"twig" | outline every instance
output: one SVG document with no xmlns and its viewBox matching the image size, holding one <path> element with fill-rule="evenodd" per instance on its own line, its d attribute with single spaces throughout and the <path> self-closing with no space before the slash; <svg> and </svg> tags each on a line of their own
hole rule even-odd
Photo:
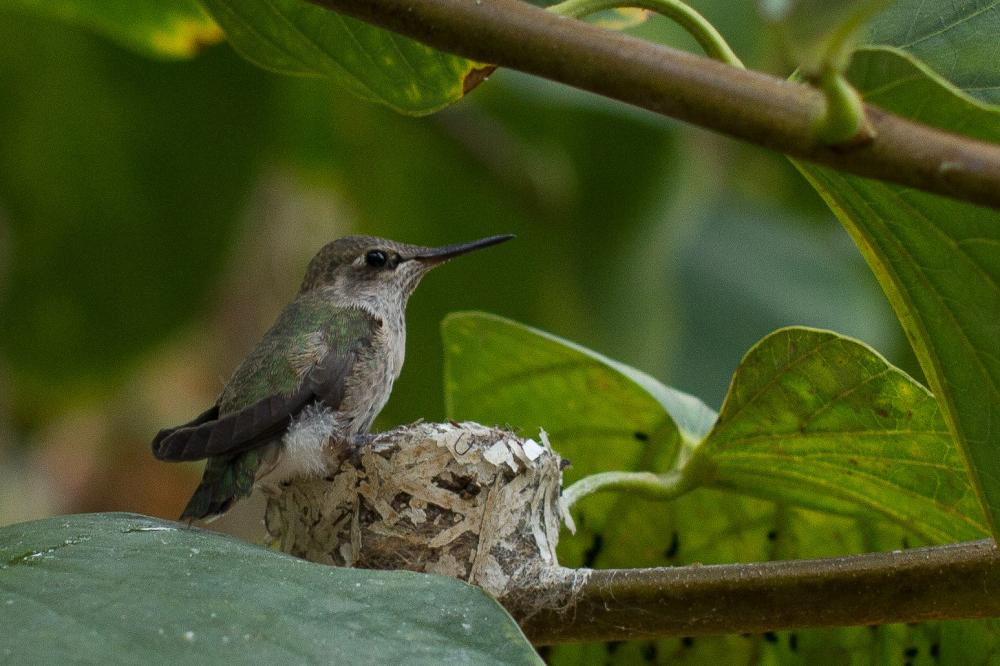
<svg viewBox="0 0 1000 666">
<path fill-rule="evenodd" d="M 533 642 L 543 644 L 577 641 L 597 641 L 731 633 L 756 633 L 805 627 L 852 626 L 1000 616 L 1000 554 L 990 539 L 951 545 L 828 559 L 785 561 L 733 565 L 685 566 L 669 568 L 600 570 L 554 578 L 550 586 L 526 593 L 527 598 L 542 596 L 563 601 L 524 620 L 518 607 L 508 607 Z M 574 591 L 550 587 L 572 588 L 574 579 L 578 585 Z"/>
<path fill-rule="evenodd" d="M 866 105 L 867 121 L 874 135 L 870 141 L 836 146 L 826 145 L 815 129 L 826 108 L 822 93 L 810 87 L 728 65 L 553 14 L 521 0 L 309 0 L 314 3 L 407 35 L 441 50 L 548 78 L 701 126 L 803 159 L 846 171 L 993 207 L 1000 208 L 1000 146 L 920 125 Z"/>
</svg>

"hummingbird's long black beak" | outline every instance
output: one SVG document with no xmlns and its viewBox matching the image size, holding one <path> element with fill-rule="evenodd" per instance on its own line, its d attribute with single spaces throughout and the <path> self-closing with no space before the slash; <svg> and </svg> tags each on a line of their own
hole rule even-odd
<svg viewBox="0 0 1000 666">
<path fill-rule="evenodd" d="M 426 248 L 410 258 L 427 264 L 438 264 L 460 255 L 511 240 L 516 236 L 512 234 L 503 234 L 489 237 L 469 242 L 449 245 L 436 248 Z"/>
</svg>

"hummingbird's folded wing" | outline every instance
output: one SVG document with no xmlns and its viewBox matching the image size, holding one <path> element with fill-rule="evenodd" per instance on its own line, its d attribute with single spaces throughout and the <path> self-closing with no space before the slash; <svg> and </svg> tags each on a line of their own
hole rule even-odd
<svg viewBox="0 0 1000 666">
<path fill-rule="evenodd" d="M 323 329 L 322 354 L 309 367 L 292 391 L 276 391 L 239 410 L 220 416 L 218 404 L 191 422 L 178 427 L 161 430 L 153 440 L 152 447 L 155 458 L 166 461 L 189 461 L 218 456 L 233 456 L 271 442 L 285 431 L 294 417 L 310 402 L 321 401 L 334 411 L 339 408 L 344 396 L 345 384 L 359 355 L 369 348 L 373 337 L 382 322 L 362 311 L 352 311 L 349 318 L 341 317 Z"/>
<path fill-rule="evenodd" d="M 268 443 L 287 428 L 292 417 L 316 397 L 310 387 L 305 387 L 291 395 L 271 395 L 239 411 L 219 418 L 217 406 L 207 411 L 204 415 L 214 414 L 216 418 L 209 418 L 202 422 L 195 422 L 174 428 L 161 430 L 154 439 L 152 445 L 154 456 L 158 459 L 166 461 L 190 461 L 216 456 L 230 456 Z"/>
</svg>

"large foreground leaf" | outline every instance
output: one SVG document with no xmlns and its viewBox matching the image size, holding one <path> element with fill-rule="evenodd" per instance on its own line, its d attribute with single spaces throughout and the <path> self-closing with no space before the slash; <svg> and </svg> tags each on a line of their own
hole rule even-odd
<svg viewBox="0 0 1000 666">
<path fill-rule="evenodd" d="M 150 518 L 126 514 L 87 514 L 54 518 L 0 528 L 0 614 L 4 629 L 4 661 L 11 663 L 345 663 L 540 663 L 511 617 L 482 591 L 449 578 L 403 572 L 379 572 L 322 566 L 212 533 Z"/>
<path fill-rule="evenodd" d="M 87 27 L 144 54 L 161 57 L 184 58 L 194 56 L 204 46 L 221 41 L 224 35 L 196 0 L 7 0 L 14 7 Z"/>
<path fill-rule="evenodd" d="M 865 345 L 829 332 L 794 327 L 770 334 L 748 353 L 737 370 L 716 425 L 699 450 L 711 468 L 709 485 L 845 515 L 870 515 L 873 510 L 937 543 L 982 538 L 988 531 L 964 466 L 932 394 Z"/>
<path fill-rule="evenodd" d="M 233 47 L 249 60 L 264 68 L 288 74 L 324 76 L 360 97 L 385 104 L 403 113 L 424 114 L 433 112 L 461 98 L 467 78 L 477 66 L 470 61 L 437 51 L 412 40 L 300 0 L 201 0 L 222 27 Z"/>
<path fill-rule="evenodd" d="M 943 409 L 944 419 L 965 456 L 994 534 L 1000 533 L 1000 391 L 1000 327 L 1000 212 L 812 165 L 798 164 L 850 233 L 884 289 L 911 342 L 931 386 Z M 890 49 L 864 49 L 856 54 L 848 75 L 870 103 L 924 123 L 994 142 L 1000 142 L 1000 110 L 985 107 L 961 94 L 907 54 Z"/>
</svg>

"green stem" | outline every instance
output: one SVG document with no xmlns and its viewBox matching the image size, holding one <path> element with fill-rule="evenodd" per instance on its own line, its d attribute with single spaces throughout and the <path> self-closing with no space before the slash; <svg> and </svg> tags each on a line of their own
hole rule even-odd
<svg viewBox="0 0 1000 666">
<path fill-rule="evenodd" d="M 549 11 L 568 17 L 581 18 L 603 10 L 627 7 L 650 10 L 669 18 L 679 25 L 696 40 L 708 56 L 743 69 L 744 65 L 722 36 L 711 23 L 695 10 L 679 0 L 566 0 L 547 8 Z"/>
<path fill-rule="evenodd" d="M 851 86 L 842 73 L 831 68 L 823 72 L 816 83 L 825 96 L 826 102 L 825 112 L 818 122 L 817 131 L 819 138 L 831 146 L 860 138 L 871 138 L 871 133 L 865 122 L 864 104 L 858 92 Z"/>
<path fill-rule="evenodd" d="M 628 492 L 647 499 L 664 501 L 673 499 L 683 494 L 690 488 L 690 483 L 678 470 L 661 475 L 648 472 L 629 472 L 615 471 L 595 474 L 581 479 L 565 490 L 562 497 L 567 510 L 585 496 L 599 492 Z"/>
<path fill-rule="evenodd" d="M 657 501 L 666 501 L 674 499 L 701 485 L 705 478 L 706 467 L 692 442 L 683 439 L 681 448 L 673 468 L 661 474 L 650 472 L 634 472 L 616 471 L 600 473 L 584 477 L 564 490 L 562 497 L 563 504 L 567 510 L 584 497 L 599 492 L 625 492 L 647 499 Z"/>
</svg>

